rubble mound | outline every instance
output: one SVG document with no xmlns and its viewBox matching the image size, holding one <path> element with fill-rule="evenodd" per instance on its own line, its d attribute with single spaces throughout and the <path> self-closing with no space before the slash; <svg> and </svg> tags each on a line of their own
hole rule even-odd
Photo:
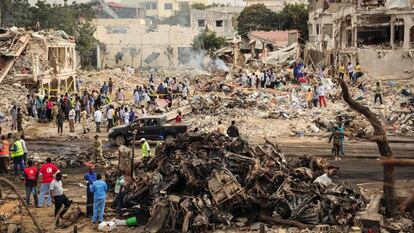
<svg viewBox="0 0 414 233">
<path fill-rule="evenodd" d="M 208 134 L 200 134 L 190 133 L 176 140 L 164 144 L 156 150 L 155 156 L 136 165 L 135 169 L 136 175 L 132 182 L 127 186 L 124 198 L 124 206 L 129 208 L 140 206 L 140 211 L 144 210 L 151 216 L 145 226 L 146 231 L 156 232 L 161 230 L 202 231 L 221 225 L 230 226 L 240 226 L 240 219 L 243 225 L 258 221 L 265 222 L 270 224 L 279 223 L 302 227 L 311 227 L 316 224 L 350 225 L 356 213 L 364 207 L 364 203 L 360 195 L 352 188 L 345 184 L 335 184 L 325 187 L 313 181 L 331 167 L 325 160 L 318 158 L 311 158 L 304 156 L 294 161 L 287 162 L 277 145 L 267 142 L 261 145 L 249 146 L 247 142 L 241 139 L 234 140 L 226 136 L 214 133 Z M 113 177 L 108 172 L 107 178 Z"/>
</svg>

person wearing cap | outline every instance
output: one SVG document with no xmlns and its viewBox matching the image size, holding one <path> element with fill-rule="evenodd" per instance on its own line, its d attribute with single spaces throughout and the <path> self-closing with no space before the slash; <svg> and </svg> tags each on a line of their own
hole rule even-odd
<svg viewBox="0 0 414 233">
<path fill-rule="evenodd" d="M 92 217 L 93 213 L 93 193 L 90 188 L 91 188 L 91 186 L 96 180 L 96 174 L 94 171 L 94 166 L 92 163 L 89 162 L 84 164 L 88 167 L 88 171 L 84 176 L 85 181 L 86 179 L 87 185 L 86 190 L 87 194 L 86 211 L 86 217 L 88 218 Z"/>
<path fill-rule="evenodd" d="M 145 158 L 149 156 L 151 156 L 151 154 L 150 147 L 148 143 L 145 139 L 146 138 L 141 138 L 140 142 L 141 146 L 141 153 L 143 158 Z"/>
<path fill-rule="evenodd" d="M 99 159 L 102 163 L 104 161 L 102 153 L 102 142 L 100 138 L 99 140 L 99 135 L 95 135 L 95 140 L 93 146 L 94 144 L 94 160 L 96 163 Z"/>
<path fill-rule="evenodd" d="M 104 210 L 105 208 L 106 194 L 108 191 L 108 187 L 105 181 L 102 180 L 102 176 L 101 174 L 97 174 L 96 179 L 91 186 L 91 191 L 92 191 L 94 195 L 93 210 L 92 223 L 96 223 L 97 219 L 100 224 L 103 220 Z"/>
</svg>

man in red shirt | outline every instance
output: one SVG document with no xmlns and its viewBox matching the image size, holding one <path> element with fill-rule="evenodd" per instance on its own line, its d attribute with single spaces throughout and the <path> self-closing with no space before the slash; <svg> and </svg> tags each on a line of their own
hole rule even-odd
<svg viewBox="0 0 414 233">
<path fill-rule="evenodd" d="M 29 206 L 30 204 L 30 197 L 32 193 L 33 195 L 34 201 L 34 205 L 37 206 L 38 204 L 38 199 L 36 187 L 37 185 L 38 173 L 37 168 L 33 165 L 33 161 L 29 160 L 27 163 L 28 167 L 27 166 L 24 170 L 25 183 L 26 201 L 26 205 Z"/>
<path fill-rule="evenodd" d="M 182 115 L 181 111 L 179 111 L 177 117 L 176 115 L 175 122 L 177 123 L 181 123 L 182 121 Z"/>
<path fill-rule="evenodd" d="M 46 160 L 46 164 L 43 164 L 40 169 L 40 173 L 39 173 L 42 177 L 40 192 L 39 207 L 43 207 L 44 200 L 46 193 L 48 197 L 47 204 L 46 202 L 47 207 L 51 206 L 52 199 L 50 192 L 50 183 L 53 181 L 54 175 L 61 171 L 51 162 L 51 158 L 47 158 Z"/>
</svg>

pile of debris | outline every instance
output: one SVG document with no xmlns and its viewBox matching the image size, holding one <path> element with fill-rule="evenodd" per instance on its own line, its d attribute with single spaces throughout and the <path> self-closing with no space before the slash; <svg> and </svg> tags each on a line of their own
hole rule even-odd
<svg viewBox="0 0 414 233">
<path fill-rule="evenodd" d="M 332 168 L 324 159 L 304 157 L 288 163 L 278 147 L 267 141 L 264 145 L 251 146 L 243 139 L 233 140 L 223 135 L 212 133 L 210 134 L 188 134 L 177 140 L 163 144 L 157 151 L 155 156 L 138 164 L 135 170 L 136 176 L 128 186 L 123 200 L 124 206 L 129 208 L 140 206 L 140 212 L 147 212 L 151 216 L 145 226 L 147 231 L 156 232 L 162 229 L 172 229 L 184 231 L 202 231 L 219 226 L 242 226 L 257 221 L 265 222 L 270 224 L 277 223 L 296 226 L 302 228 L 320 224 L 350 225 L 356 213 L 365 206 L 360 194 L 346 184 L 336 184 L 332 182 L 327 186 L 313 181 Z M 112 170 L 108 170 L 107 179 L 114 179 Z"/>
</svg>

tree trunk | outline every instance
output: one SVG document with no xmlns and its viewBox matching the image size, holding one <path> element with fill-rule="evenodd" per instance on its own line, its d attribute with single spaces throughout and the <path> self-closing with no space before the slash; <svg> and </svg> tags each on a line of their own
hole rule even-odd
<svg viewBox="0 0 414 233">
<path fill-rule="evenodd" d="M 389 146 L 385 131 L 381 123 L 374 113 L 368 108 L 353 100 L 349 92 L 348 88 L 346 84 L 342 79 L 338 79 L 340 85 L 342 89 L 342 95 L 345 101 L 352 109 L 365 116 L 368 121 L 370 122 L 374 129 L 374 134 L 371 140 L 374 140 L 377 144 L 382 159 L 392 159 L 393 155 L 390 147 Z M 384 202 L 386 210 L 386 215 L 390 217 L 396 214 L 395 187 L 395 168 L 387 164 L 384 164 L 383 176 L 383 192 Z"/>
</svg>

